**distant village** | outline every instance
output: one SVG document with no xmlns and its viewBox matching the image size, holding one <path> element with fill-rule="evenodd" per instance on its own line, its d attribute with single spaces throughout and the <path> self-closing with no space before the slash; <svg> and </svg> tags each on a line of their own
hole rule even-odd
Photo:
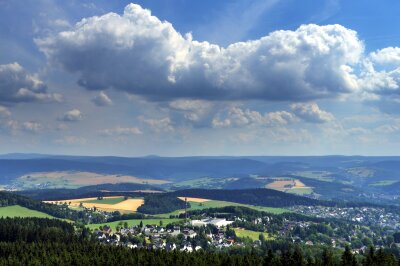
<svg viewBox="0 0 400 266">
<path fill-rule="evenodd" d="M 259 239 L 236 237 L 235 231 L 243 229 L 232 227 L 244 223 L 265 228 L 276 238 L 289 240 L 294 243 L 301 243 L 305 245 L 328 245 L 335 248 L 344 249 L 345 245 L 350 245 L 354 253 L 364 252 L 370 244 L 374 244 L 377 248 L 385 246 L 400 246 L 400 244 L 386 236 L 400 229 L 400 219 L 399 214 L 388 213 L 376 208 L 337 208 L 300 206 L 295 210 L 299 213 L 326 218 L 342 218 L 351 220 L 353 224 L 347 231 L 342 228 L 326 225 L 327 232 L 317 223 L 306 221 L 284 219 L 278 226 L 270 216 L 260 217 L 247 221 L 240 216 L 231 221 L 224 218 L 207 217 L 202 219 L 188 220 L 185 224 L 153 225 L 147 225 L 144 219 L 140 225 L 130 227 L 123 223 L 114 233 L 111 227 L 105 226 L 94 231 L 94 236 L 102 243 L 112 245 L 121 245 L 132 248 L 162 249 L 171 251 L 176 250 L 190 252 L 202 249 L 220 249 L 249 246 L 254 247 L 260 247 L 266 239 L 262 236 L 263 232 L 255 232 L 260 234 Z M 382 228 L 382 235 L 378 235 L 365 226 L 368 222 Z"/>
<path fill-rule="evenodd" d="M 227 234 L 227 228 L 234 222 L 221 219 L 208 217 L 200 220 L 191 220 L 186 226 L 170 225 L 165 226 L 157 225 L 140 225 L 129 227 L 125 224 L 122 228 L 117 228 L 117 232 L 113 232 L 112 228 L 108 226 L 104 226 L 94 231 L 95 237 L 102 243 L 114 245 L 123 245 L 132 248 L 165 249 L 170 251 L 175 250 L 190 252 L 199 250 L 203 248 L 200 244 L 203 240 L 207 241 L 205 245 L 217 248 L 226 248 L 234 245 L 239 246 L 244 246 L 236 241 L 234 237 Z M 260 245 L 259 240 L 255 240 L 253 245 Z"/>
</svg>

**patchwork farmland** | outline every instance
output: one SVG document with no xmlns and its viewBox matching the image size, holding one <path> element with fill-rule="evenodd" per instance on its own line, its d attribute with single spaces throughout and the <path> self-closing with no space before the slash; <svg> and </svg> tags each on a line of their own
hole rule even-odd
<svg viewBox="0 0 400 266">
<path fill-rule="evenodd" d="M 59 204 L 66 204 L 72 208 L 83 208 L 81 207 L 90 208 L 95 208 L 99 210 L 111 212 L 116 211 L 123 213 L 129 213 L 136 212 L 139 207 L 144 204 L 144 200 L 141 198 L 127 198 L 120 196 L 110 196 L 112 197 L 94 198 L 96 197 L 90 198 L 85 198 L 65 200 L 53 201 L 45 201 L 46 203 Z"/>
</svg>

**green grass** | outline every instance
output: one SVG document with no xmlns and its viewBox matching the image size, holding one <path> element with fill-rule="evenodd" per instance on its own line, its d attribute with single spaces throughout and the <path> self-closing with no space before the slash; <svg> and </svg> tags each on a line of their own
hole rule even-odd
<svg viewBox="0 0 400 266">
<path fill-rule="evenodd" d="M 108 204 L 113 205 L 121 202 L 125 200 L 125 198 L 123 197 L 119 197 L 115 198 L 105 198 L 101 200 L 96 199 L 96 200 L 81 201 L 83 202 L 81 203 L 91 203 L 104 204 Z"/>
<path fill-rule="evenodd" d="M 258 211 L 262 211 L 271 213 L 276 214 L 280 214 L 285 212 L 289 212 L 291 211 L 281 208 L 266 207 L 260 206 L 256 206 L 250 205 L 231 202 L 214 200 L 210 200 L 210 201 L 200 203 L 196 202 L 190 202 L 191 207 L 187 210 L 200 210 L 210 208 L 220 208 L 228 206 L 238 206 L 247 207 Z M 158 214 L 155 216 L 166 218 L 170 217 L 170 215 L 179 215 L 179 214 L 184 212 L 184 210 L 178 210 L 173 212 L 162 214 Z"/>
<path fill-rule="evenodd" d="M 45 213 L 34 210 L 29 209 L 18 205 L 12 205 L 14 206 L 0 207 L 0 217 L 11 217 L 9 218 L 16 217 L 28 217 L 47 218 L 55 218 Z"/>
<path fill-rule="evenodd" d="M 270 237 L 268 233 L 264 232 L 258 232 L 244 229 L 238 228 L 234 228 L 234 230 L 236 234 L 236 236 L 241 238 L 245 237 L 249 237 L 250 238 L 254 241 L 259 239 L 259 235 L 262 234 L 265 236 L 265 239 L 273 239 L 273 237 Z"/>
<path fill-rule="evenodd" d="M 299 195 L 311 194 L 313 191 L 313 189 L 309 187 L 307 187 L 301 188 L 303 187 L 299 187 L 297 188 L 292 188 L 285 191 L 286 192 L 294 194 Z"/>
<path fill-rule="evenodd" d="M 300 172 L 295 172 L 294 175 L 296 175 L 307 178 L 314 179 L 322 181 L 331 182 L 335 179 L 330 176 L 330 172 L 324 171 L 298 171 Z"/>
<path fill-rule="evenodd" d="M 199 178 L 187 180 L 175 183 L 174 185 L 175 187 L 194 188 L 215 188 L 213 189 L 219 188 L 219 189 L 223 187 L 228 182 L 237 180 L 239 178 L 234 178 L 230 177 L 226 178 L 221 178 L 201 177 L 203 178 Z"/>
<path fill-rule="evenodd" d="M 160 221 L 162 221 L 164 227 L 168 224 L 180 221 L 182 221 L 182 219 L 135 219 L 133 220 L 125 220 L 112 222 L 108 223 L 94 224 L 89 224 L 88 227 L 93 230 L 98 229 L 100 225 L 101 226 L 107 225 L 111 227 L 113 231 L 115 231 L 117 226 L 121 226 L 126 222 L 127 222 L 129 227 L 130 226 L 139 225 L 142 220 L 144 225 L 160 225 Z"/>
</svg>

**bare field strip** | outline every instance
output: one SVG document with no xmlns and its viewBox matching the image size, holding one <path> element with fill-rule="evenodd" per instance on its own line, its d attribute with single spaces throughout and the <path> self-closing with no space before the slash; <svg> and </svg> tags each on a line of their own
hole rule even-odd
<svg viewBox="0 0 400 266">
<path fill-rule="evenodd" d="M 127 190 L 119 191 L 111 190 L 113 191 L 107 190 L 99 190 L 102 192 L 110 192 L 117 193 L 128 192 L 132 192 L 149 193 L 165 193 L 164 191 L 156 190 L 144 189 L 146 190 Z"/>
<path fill-rule="evenodd" d="M 189 197 L 177 197 L 180 199 L 184 201 L 185 201 L 185 198 L 187 198 L 188 203 L 189 202 L 193 202 L 200 203 L 210 201 L 209 199 L 197 198 Z"/>
</svg>

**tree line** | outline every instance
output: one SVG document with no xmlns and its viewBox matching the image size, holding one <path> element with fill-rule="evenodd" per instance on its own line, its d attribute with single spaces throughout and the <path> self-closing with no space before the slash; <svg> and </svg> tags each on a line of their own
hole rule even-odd
<svg viewBox="0 0 400 266">
<path fill-rule="evenodd" d="M 131 249 L 121 246 L 115 246 L 100 244 L 93 239 L 86 229 L 75 229 L 73 225 L 64 221 L 41 218 L 8 218 L 0 220 L 0 265 L 127 265 L 232 265 L 252 265 L 283 266 L 288 265 L 309 266 L 320 266 L 324 265 L 335 266 L 398 266 L 399 262 L 395 256 L 388 252 L 381 249 L 377 251 L 371 247 L 365 255 L 353 255 L 348 247 L 338 256 L 329 249 L 325 249 L 318 256 L 308 256 L 307 250 L 303 250 L 301 246 L 295 245 L 281 246 L 279 251 L 275 251 L 271 248 L 264 254 L 257 253 L 252 247 L 245 253 L 228 252 L 223 250 L 207 253 L 203 251 L 189 253 L 176 251 L 170 252 L 163 250 Z"/>
</svg>

